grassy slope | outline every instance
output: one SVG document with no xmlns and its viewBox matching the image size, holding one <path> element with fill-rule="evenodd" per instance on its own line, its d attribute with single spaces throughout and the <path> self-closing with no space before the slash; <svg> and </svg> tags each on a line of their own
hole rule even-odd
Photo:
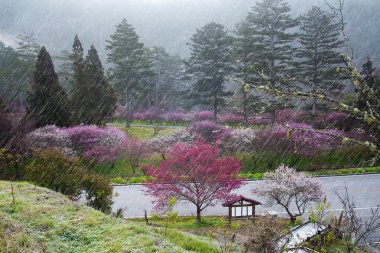
<svg viewBox="0 0 380 253">
<path fill-rule="evenodd" d="M 0 181 L 0 252 L 63 252 L 68 253 L 73 252 L 163 252 L 218 252 L 207 241 L 172 230 L 168 236 L 164 237 L 162 231 L 134 222 L 113 218 L 84 205 L 72 201 L 58 193 L 26 183 L 14 183 L 16 202 L 16 207 L 12 209 L 12 200 L 10 182 Z M 191 242 L 184 245 L 185 241 Z"/>
</svg>

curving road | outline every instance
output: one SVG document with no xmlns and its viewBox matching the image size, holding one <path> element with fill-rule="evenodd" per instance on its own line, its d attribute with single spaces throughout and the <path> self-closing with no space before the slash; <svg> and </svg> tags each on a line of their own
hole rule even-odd
<svg viewBox="0 0 380 253">
<path fill-rule="evenodd" d="M 359 213 L 364 218 L 368 216 L 372 208 L 380 204 L 380 174 L 374 174 L 372 175 L 360 175 L 348 176 L 326 177 L 320 177 L 324 189 L 328 200 L 331 204 L 331 209 L 337 211 L 341 210 L 341 205 L 334 191 L 342 194 L 346 185 L 350 194 L 354 199 Z M 144 186 L 140 185 L 129 185 L 127 186 L 115 186 L 114 191 L 115 195 L 114 200 L 113 210 L 120 208 L 126 208 L 124 213 L 126 217 L 143 217 L 145 209 L 150 214 L 152 211 L 152 203 L 153 199 L 149 196 L 146 196 L 143 191 Z M 254 195 L 250 191 L 257 186 L 258 181 L 251 181 L 235 192 L 238 194 L 259 200 L 264 204 L 266 200 Z M 179 202 L 175 209 L 182 216 L 195 215 L 195 209 L 192 205 Z M 222 207 L 220 204 L 213 207 L 210 207 L 204 211 L 204 215 L 211 215 L 216 216 L 223 215 L 227 215 L 227 208 Z M 264 205 L 256 207 L 257 213 L 264 213 L 270 210 L 277 211 L 280 215 L 284 214 L 282 209 L 276 206 L 270 207 Z"/>
</svg>

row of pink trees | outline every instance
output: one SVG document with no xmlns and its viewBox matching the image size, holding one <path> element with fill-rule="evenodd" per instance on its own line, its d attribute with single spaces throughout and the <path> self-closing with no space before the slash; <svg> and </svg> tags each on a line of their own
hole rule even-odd
<svg viewBox="0 0 380 253">
<path fill-rule="evenodd" d="M 28 134 L 26 140 L 29 151 L 35 151 L 39 149 L 48 149 L 55 148 L 63 151 L 66 156 L 78 156 L 92 164 L 112 164 L 120 158 L 126 158 L 130 164 L 133 174 L 135 174 L 136 170 L 141 164 L 142 159 L 146 158 L 151 152 L 146 143 L 131 139 L 128 139 L 126 134 L 123 130 L 116 128 L 102 128 L 95 126 L 79 126 L 68 128 L 59 128 L 55 126 L 48 126 L 38 129 Z"/>
</svg>

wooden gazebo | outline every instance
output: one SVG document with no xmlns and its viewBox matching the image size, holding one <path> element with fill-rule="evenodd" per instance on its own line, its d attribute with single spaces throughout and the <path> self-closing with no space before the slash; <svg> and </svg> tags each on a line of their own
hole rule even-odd
<svg viewBox="0 0 380 253">
<path fill-rule="evenodd" d="M 260 202 L 253 199 L 247 198 L 241 195 L 229 201 L 222 204 L 223 207 L 227 207 L 229 208 L 228 217 L 230 223 L 232 219 L 233 218 L 243 218 L 254 217 L 255 215 L 255 206 L 258 205 L 262 205 Z"/>
</svg>

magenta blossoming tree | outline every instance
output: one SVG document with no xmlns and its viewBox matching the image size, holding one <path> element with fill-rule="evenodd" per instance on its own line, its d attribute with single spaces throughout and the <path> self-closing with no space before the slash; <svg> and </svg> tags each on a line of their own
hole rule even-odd
<svg viewBox="0 0 380 253">
<path fill-rule="evenodd" d="M 147 189 L 146 192 L 155 198 L 154 204 L 157 211 L 165 210 L 170 199 L 174 197 L 179 201 L 183 201 L 191 203 L 196 206 L 197 222 L 201 223 L 201 212 L 206 208 L 214 205 L 219 201 L 229 200 L 233 196 L 232 191 L 239 188 L 244 183 L 236 177 L 240 171 L 241 167 L 240 161 L 232 157 L 221 157 L 219 151 L 218 147 L 202 142 L 196 142 L 193 144 L 175 144 L 173 150 L 169 152 L 166 160 L 161 163 L 160 167 L 156 168 L 150 167 L 146 169 L 147 174 L 155 179 L 146 185 Z"/>
<path fill-rule="evenodd" d="M 191 134 L 194 134 L 204 139 L 209 143 L 214 144 L 224 138 L 227 138 L 230 134 L 230 130 L 227 128 L 223 126 L 219 125 L 214 122 L 209 120 L 205 120 L 205 121 L 194 122 L 191 126 L 188 127 L 188 131 L 189 130 Z"/>
<path fill-rule="evenodd" d="M 84 158 L 97 163 L 110 163 L 115 161 L 119 156 L 123 146 L 127 139 L 127 135 L 121 129 L 113 128 L 102 128 L 94 126 L 79 126 L 66 129 L 74 148 L 77 152 L 80 155 Z"/>
<path fill-rule="evenodd" d="M 209 111 L 198 111 L 200 112 L 195 112 L 193 116 L 193 120 L 196 121 L 203 121 L 208 120 L 212 121 L 214 119 L 214 115 L 213 112 Z"/>
<path fill-rule="evenodd" d="M 322 201 L 323 194 L 322 186 L 319 180 L 306 175 L 302 172 L 297 172 L 292 168 L 282 165 L 273 172 L 268 172 L 264 175 L 267 180 L 260 182 L 257 187 L 253 192 L 266 198 L 268 202 L 271 206 L 276 204 L 282 206 L 286 211 L 292 221 L 294 221 L 298 216 L 302 216 L 305 212 L 307 206 L 312 202 Z M 295 211 L 291 210 L 295 208 Z"/>
</svg>

